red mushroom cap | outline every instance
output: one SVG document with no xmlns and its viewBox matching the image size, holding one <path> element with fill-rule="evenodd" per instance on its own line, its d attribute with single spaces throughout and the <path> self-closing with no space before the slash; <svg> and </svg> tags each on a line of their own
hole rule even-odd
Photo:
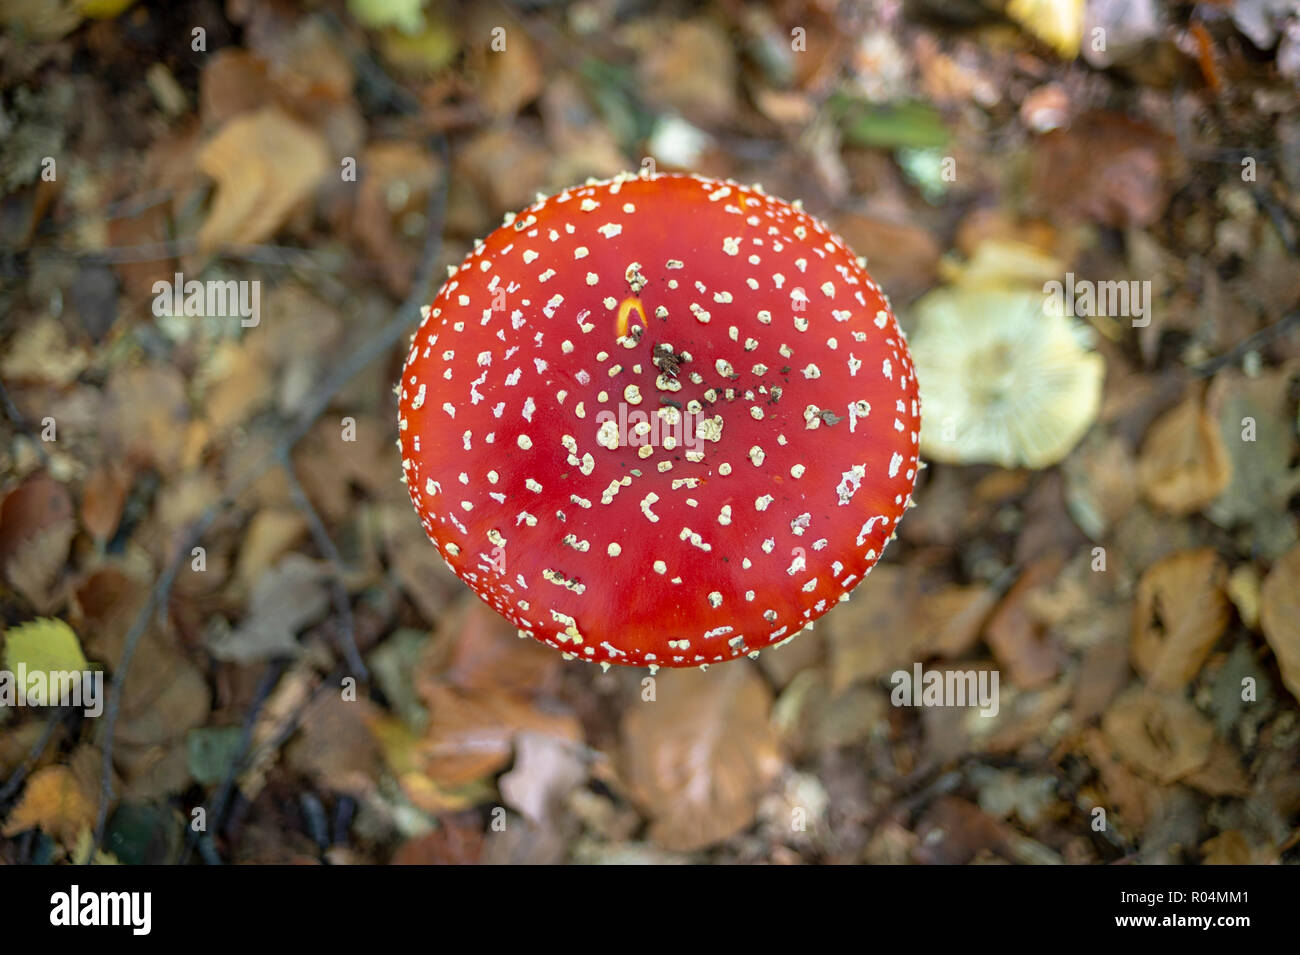
<svg viewBox="0 0 1300 955">
<path fill-rule="evenodd" d="M 425 528 L 452 570 L 522 632 L 573 657 L 605 664 L 695 666 L 726 660 L 790 639 L 846 596 L 876 562 L 910 500 L 918 468 L 919 399 L 911 357 L 885 297 L 843 241 L 806 213 L 753 187 L 688 175 L 624 176 L 543 198 L 490 234 L 448 278 L 416 334 L 399 383 L 399 430 L 405 481 Z"/>
</svg>

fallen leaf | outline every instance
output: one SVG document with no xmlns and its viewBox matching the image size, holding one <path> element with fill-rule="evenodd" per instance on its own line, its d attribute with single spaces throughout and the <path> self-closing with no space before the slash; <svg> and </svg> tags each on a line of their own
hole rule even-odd
<svg viewBox="0 0 1300 955">
<path fill-rule="evenodd" d="M 489 116 L 497 120 L 509 119 L 542 93 L 545 83 L 542 63 L 528 30 L 520 23 L 504 18 L 496 9 L 488 13 L 481 7 L 480 13 L 470 31 L 470 35 L 492 37 L 492 30 L 498 28 L 504 32 L 504 49 L 492 44 L 475 45 L 470 49 L 481 52 L 478 63 L 479 99 Z"/>
<path fill-rule="evenodd" d="M 693 122 L 706 126 L 731 120 L 737 108 L 736 85 L 737 66 L 735 48 L 721 28 L 709 20 L 701 18 L 689 20 L 643 19 L 625 27 L 623 38 L 638 54 L 631 60 L 636 64 L 638 92 L 651 104 L 677 112 Z"/>
<path fill-rule="evenodd" d="M 1218 428 L 1205 411 L 1200 390 L 1193 390 L 1182 402 L 1158 418 L 1151 426 L 1142 445 L 1138 465 L 1138 477 L 1144 495 L 1155 505 L 1175 514 L 1191 513 L 1205 507 L 1227 487 L 1232 477 L 1231 463 Z"/>
<path fill-rule="evenodd" d="M 831 665 L 832 693 L 838 694 L 857 680 L 873 680 L 896 669 L 934 656 L 955 657 L 969 649 L 977 639 L 983 622 L 996 603 L 997 596 L 989 587 L 942 584 L 932 579 L 925 569 L 911 565 L 881 564 L 855 589 L 851 600 L 835 608 L 825 619 Z"/>
<path fill-rule="evenodd" d="M 81 501 L 81 522 L 100 546 L 110 539 L 120 523 L 131 481 L 131 472 L 118 462 L 114 461 L 99 465 L 88 475 L 82 490 Z"/>
<path fill-rule="evenodd" d="M 286 747 L 285 756 L 288 765 L 310 777 L 322 788 L 362 799 L 375 790 L 380 766 L 380 749 L 367 724 L 367 715 L 374 708 L 364 699 L 346 701 L 338 691 L 323 693 L 309 705 L 303 715 L 300 732 Z"/>
<path fill-rule="evenodd" d="M 757 669 L 742 663 L 707 672 L 687 670 L 659 673 L 655 701 L 635 701 L 624 715 L 622 726 L 622 764 L 633 798 L 651 818 L 650 839 L 662 847 L 683 852 L 700 849 L 727 838 L 753 824 L 759 799 L 781 769 L 781 761 L 769 720 L 770 694 Z"/>
<path fill-rule="evenodd" d="M 581 729 L 575 717 L 564 712 L 548 712 L 529 699 L 505 692 L 463 690 L 440 684 L 425 687 L 423 694 L 430 716 L 428 731 L 420 745 L 422 772 L 440 786 L 449 788 L 468 783 L 494 773 L 509 763 L 516 735 L 528 730 L 575 741 L 581 738 Z"/>
<path fill-rule="evenodd" d="M 1089 435 L 1063 463 L 1065 482 L 1065 500 L 1069 514 L 1081 530 L 1094 541 L 1103 539 L 1109 530 L 1128 513 L 1137 500 L 1137 474 L 1136 461 L 1128 442 L 1117 436 L 1107 437 L 1098 430 Z"/>
<path fill-rule="evenodd" d="M 1048 628 L 1034 613 L 1030 599 L 1034 591 L 1049 584 L 1054 580 L 1061 567 L 1060 558 L 1052 557 L 1036 561 L 1020 576 L 989 619 L 985 628 L 985 637 L 999 664 L 1005 667 L 1012 683 L 1023 689 L 1032 689 L 1052 682 L 1060 670 L 1064 655 Z"/>
<path fill-rule="evenodd" d="M 1268 847 L 1253 845 L 1241 830 L 1231 829 L 1207 840 L 1200 847 L 1203 857 L 1202 862 L 1206 865 L 1231 865 L 1235 866 L 1275 864 L 1277 860 L 1277 853 Z"/>
<path fill-rule="evenodd" d="M 1260 595 L 1260 619 L 1261 627 L 1277 662 L 1284 683 L 1296 698 L 1300 700 L 1300 545 L 1297 545 L 1280 558 L 1263 582 Z"/>
<path fill-rule="evenodd" d="M 1213 646 L 1226 630 L 1231 616 L 1226 592 L 1227 568 L 1213 550 L 1206 548 L 1173 554 L 1148 568 L 1139 579 L 1133 613 L 1132 644 L 1132 662 L 1153 690 L 1165 692 L 1180 690 L 1196 676 Z"/>
<path fill-rule="evenodd" d="M 497 782 L 504 802 L 536 825 L 554 825 L 563 801 L 569 793 L 587 779 L 587 765 L 579 744 L 573 741 L 531 732 L 523 732 L 518 735 L 514 767 Z"/>
<path fill-rule="evenodd" d="M 28 779 L 21 798 L 9 814 L 2 832 L 4 836 L 12 836 L 27 829 L 40 828 L 66 848 L 74 847 L 82 830 L 95 824 L 99 801 L 99 754 L 92 746 L 83 745 L 69 757 L 68 763 L 49 766 L 36 770 Z"/>
<path fill-rule="evenodd" d="M 547 689 L 553 684 L 563 663 L 554 652 L 532 640 L 521 640 L 515 627 L 480 600 L 470 597 L 461 599 L 451 613 L 444 615 L 438 629 L 454 637 L 445 666 L 438 677 L 460 688 L 475 690 L 496 690 L 528 694 Z"/>
<path fill-rule="evenodd" d="M 67 334 L 62 323 L 53 317 L 47 316 L 19 323 L 16 332 L 6 345 L 4 356 L 0 360 L 0 375 L 7 381 L 28 381 L 64 386 L 75 380 L 88 364 L 88 357 L 84 349 L 69 344 Z"/>
<path fill-rule="evenodd" d="M 273 568 L 258 579 L 252 590 L 246 615 L 240 625 L 232 630 L 213 632 L 206 641 L 209 650 L 216 659 L 242 663 L 255 662 L 281 656 L 296 656 L 301 650 L 296 635 L 308 625 L 322 618 L 330 606 L 330 597 L 326 582 L 330 571 L 301 554 L 289 553 Z"/>
<path fill-rule="evenodd" d="M 978 858 L 988 862 L 990 856 L 1009 860 L 1008 836 L 1010 828 L 965 799 L 944 794 L 932 802 L 916 825 L 916 832 L 919 842 L 913 853 L 914 861 L 924 865 L 950 865 L 967 864 Z"/>
<path fill-rule="evenodd" d="M 834 221 L 835 229 L 855 252 L 868 260 L 873 277 L 889 290 L 895 301 L 907 301 L 934 285 L 937 280 L 942 248 L 929 231 L 913 223 L 897 223 L 855 214 L 844 214 Z"/>
<path fill-rule="evenodd" d="M 1251 784 L 1242 765 L 1241 757 L 1231 745 L 1221 739 L 1216 738 L 1206 763 L 1184 778 L 1184 782 L 1212 796 L 1219 797 L 1247 797 L 1251 790 Z"/>
<path fill-rule="evenodd" d="M 1220 526 L 1249 525 L 1253 552 L 1273 558 L 1296 541 L 1297 521 L 1287 508 L 1288 501 L 1300 488 L 1300 467 L 1291 466 L 1296 452 L 1296 425 L 1290 410 L 1290 387 L 1296 376 L 1295 365 L 1249 377 L 1229 370 L 1219 374 L 1208 390 L 1206 405 L 1208 415 L 1215 421 L 1231 464 L 1231 481 L 1205 511 L 1208 517 Z"/>
<path fill-rule="evenodd" d="M 234 761 L 240 751 L 243 729 L 237 725 L 216 727 L 203 727 L 191 730 L 186 737 L 187 766 L 191 775 L 200 785 L 214 785 L 221 782 L 234 768 Z"/>
<path fill-rule="evenodd" d="M 132 366 L 120 370 L 111 376 L 104 390 L 100 424 L 105 446 L 128 464 L 143 469 L 151 468 L 163 474 L 175 473 L 182 459 L 190 417 L 184 378 L 177 367 L 162 364 Z"/>
<path fill-rule="evenodd" d="M 1055 130 L 1041 137 L 1036 146 L 1029 189 L 1041 211 L 1051 220 L 1087 219 L 1118 228 L 1156 223 L 1167 206 L 1173 182 L 1167 168 L 1170 137 L 1146 123 L 1112 113 L 1088 113 L 1073 120 L 1068 129 Z"/>
<path fill-rule="evenodd" d="M 22 665 L 30 673 L 38 672 L 49 673 L 86 670 L 88 664 L 76 634 L 68 624 L 58 619 L 42 618 L 8 629 L 3 636 L 3 657 L 5 670 L 14 671 Z"/>
<path fill-rule="evenodd" d="M 483 827 L 476 815 L 464 814 L 458 816 L 444 816 L 439 819 L 440 826 L 433 831 L 407 840 L 398 847 L 390 861 L 391 865 L 469 865 L 478 863 L 483 851 Z"/>
<path fill-rule="evenodd" d="M 227 244 L 255 244 L 269 238 L 277 232 L 294 208 L 311 194 L 327 173 L 329 154 L 325 139 L 275 106 L 267 106 L 255 112 L 236 115 L 201 149 L 196 161 L 199 169 L 217 181 L 216 191 L 206 220 L 198 233 L 199 249 L 210 252 Z"/>
<path fill-rule="evenodd" d="M 244 532 L 235 575 L 238 582 L 245 587 L 256 588 L 258 582 L 270 572 L 272 565 L 281 559 L 307 532 L 306 520 L 298 511 L 278 508 L 263 508 L 257 512 L 249 522 Z"/>
<path fill-rule="evenodd" d="M 1063 58 L 1072 59 L 1078 55 L 1082 38 L 1085 5 L 1084 0 L 1010 0 L 1006 9 L 1007 15 L 1023 27 L 1026 31 L 1047 43 Z"/>
<path fill-rule="evenodd" d="M 1166 786 L 1198 770 L 1209 759 L 1214 738 L 1213 726 L 1192 704 L 1177 696 L 1156 694 L 1136 686 L 1111 705 L 1102 720 L 1102 730 L 1109 745 L 1128 763 Z"/>
</svg>

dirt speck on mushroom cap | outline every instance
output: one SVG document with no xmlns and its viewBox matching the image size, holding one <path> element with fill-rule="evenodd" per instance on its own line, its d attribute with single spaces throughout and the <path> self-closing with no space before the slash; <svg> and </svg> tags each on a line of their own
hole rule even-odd
<svg viewBox="0 0 1300 955">
<path fill-rule="evenodd" d="M 509 218 L 471 253 L 442 288 L 415 335 L 399 386 L 399 435 L 405 482 L 427 533 L 454 572 L 522 632 L 579 660 L 640 666 L 695 666 L 728 660 L 789 639 L 836 604 L 874 566 L 909 502 L 917 474 L 920 407 L 912 360 L 886 300 L 853 253 L 814 217 L 753 187 L 695 176 L 627 176 L 565 190 Z"/>
</svg>

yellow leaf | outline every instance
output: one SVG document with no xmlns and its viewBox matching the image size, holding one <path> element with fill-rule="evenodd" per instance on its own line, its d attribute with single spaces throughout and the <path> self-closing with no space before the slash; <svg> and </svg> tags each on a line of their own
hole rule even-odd
<svg viewBox="0 0 1300 955">
<path fill-rule="evenodd" d="M 52 765 L 36 771 L 28 781 L 21 800 L 11 812 L 3 830 L 3 835 L 10 836 L 27 829 L 40 828 L 65 846 L 74 846 L 82 829 L 92 826 L 96 820 L 97 803 L 73 769 L 64 765 Z"/>
<path fill-rule="evenodd" d="M 94 19 L 114 19 L 135 3 L 135 0 L 78 0 L 77 7 L 83 16 Z"/>
<path fill-rule="evenodd" d="M 5 669 L 15 672 L 21 664 L 28 672 L 79 671 L 87 669 L 87 662 L 76 634 L 64 621 L 52 618 L 40 618 L 8 630 L 5 635 L 3 660 Z"/>
<path fill-rule="evenodd" d="M 90 826 L 86 826 L 81 829 L 71 850 L 71 860 L 73 864 L 80 865 L 89 864 L 93 842 L 93 834 Z M 120 865 L 121 863 L 114 854 L 100 848 L 94 852 L 93 865 Z"/>
<path fill-rule="evenodd" d="M 1050 45 L 1058 54 L 1067 59 L 1073 59 L 1078 55 L 1083 29 L 1084 0 L 1011 0 L 1007 8 L 1008 15 L 1030 33 Z"/>
</svg>

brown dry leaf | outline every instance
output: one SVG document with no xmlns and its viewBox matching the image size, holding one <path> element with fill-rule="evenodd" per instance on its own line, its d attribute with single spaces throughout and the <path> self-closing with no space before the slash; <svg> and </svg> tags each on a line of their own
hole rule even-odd
<svg viewBox="0 0 1300 955">
<path fill-rule="evenodd" d="M 968 801 L 951 795 L 944 795 L 935 800 L 928 808 L 917 824 L 916 833 L 920 841 L 913 854 L 916 863 L 932 865 L 953 865 L 969 863 L 978 856 L 987 861 L 989 856 L 1009 858 L 1009 842 L 1010 828 Z"/>
<path fill-rule="evenodd" d="M 1257 865 L 1276 864 L 1278 855 L 1272 848 L 1253 845 L 1240 830 L 1233 829 L 1221 833 L 1205 841 L 1200 847 L 1205 865 Z"/>
<path fill-rule="evenodd" d="M 961 655 L 976 642 L 983 622 L 996 602 L 996 594 L 988 587 L 939 584 L 922 568 L 910 565 L 879 564 L 855 590 L 850 601 L 838 607 L 825 618 L 830 652 L 833 693 L 838 693 L 857 680 L 870 680 L 935 655 L 949 658 Z"/>
<path fill-rule="evenodd" d="M 211 692 L 202 672 L 154 630 L 142 640 L 131 668 L 130 677 L 124 684 L 120 714 L 115 739 L 120 745 L 146 748 L 180 743 L 188 731 L 203 724 L 211 710 Z"/>
<path fill-rule="evenodd" d="M 487 690 L 462 690 L 439 683 L 422 688 L 422 694 L 430 715 L 428 731 L 420 746 L 423 774 L 442 787 L 450 788 L 466 784 L 496 772 L 509 763 L 516 735 L 526 730 L 575 741 L 582 737 L 581 727 L 574 716 L 564 712 L 548 712 L 532 701 L 511 693 Z"/>
<path fill-rule="evenodd" d="M 73 517 L 72 500 L 65 487 L 47 474 L 39 472 L 30 476 L 6 495 L 0 507 L 0 563 L 8 563 L 22 546 L 44 529 L 63 523 Z"/>
<path fill-rule="evenodd" d="M 1300 700 L 1300 545 L 1296 545 L 1279 559 L 1265 579 L 1260 592 L 1260 619 L 1261 627 L 1277 662 L 1284 683 L 1296 698 Z"/>
<path fill-rule="evenodd" d="M 1104 798 L 1093 798 L 1093 804 L 1114 807 L 1125 824 L 1139 831 L 1143 828 L 1158 799 L 1160 791 L 1158 787 L 1137 774 L 1122 760 L 1100 729 L 1090 728 L 1083 732 L 1080 750 L 1097 770 L 1104 792 Z"/>
<path fill-rule="evenodd" d="M 1227 568 L 1212 549 L 1206 548 L 1172 555 L 1147 568 L 1138 583 L 1132 624 L 1132 660 L 1135 669 L 1144 676 L 1149 687 L 1162 692 L 1179 690 L 1195 677 L 1214 645 L 1227 628 L 1231 609 L 1226 593 Z"/>
<path fill-rule="evenodd" d="M 267 573 L 272 564 L 279 560 L 307 531 L 306 520 L 299 511 L 276 508 L 263 508 L 256 513 L 245 528 L 236 568 L 236 579 L 242 587 L 251 588 Z"/>
<path fill-rule="evenodd" d="M 505 32 L 505 49 L 493 49 L 491 44 L 475 45 L 477 64 L 479 101 L 492 119 L 507 120 L 536 98 L 543 90 L 545 83 L 542 64 L 534 44 L 523 25 L 503 18 L 497 10 L 488 11 L 480 6 L 476 24 L 470 27 L 470 35 L 489 37 L 493 28 L 500 26 Z"/>
<path fill-rule="evenodd" d="M 149 582 L 132 575 L 129 568 L 118 560 L 99 568 L 77 583 L 73 596 L 73 614 L 69 619 L 79 633 L 85 634 L 84 647 L 90 659 L 112 661 L 120 658 L 125 637 L 149 592 Z"/>
<path fill-rule="evenodd" d="M 1191 704 L 1179 696 L 1161 695 L 1135 687 L 1110 706 L 1102 721 L 1102 730 L 1109 744 L 1127 763 L 1167 786 L 1194 772 L 1206 763 L 1210 756 L 1214 737 L 1213 725 Z"/>
<path fill-rule="evenodd" d="M 230 46 L 215 51 L 205 58 L 205 65 L 199 75 L 199 111 L 206 128 L 218 128 L 239 114 L 253 110 L 265 101 L 267 81 L 267 66 L 260 57 L 236 47 Z"/>
<path fill-rule="evenodd" d="M 445 816 L 439 819 L 439 828 L 429 833 L 409 839 L 399 846 L 392 857 L 390 865 L 465 865 L 476 864 L 482 855 L 484 836 L 482 824 L 474 813 L 459 816 Z"/>
<path fill-rule="evenodd" d="M 270 364 L 261 349 L 246 343 L 227 341 L 220 344 L 205 363 L 200 376 L 200 384 L 204 386 L 202 405 L 205 419 L 211 425 L 213 438 L 221 442 L 229 441 L 229 432 L 245 422 L 270 403 Z"/>
<path fill-rule="evenodd" d="M 218 183 L 207 219 L 197 234 L 200 250 L 211 251 L 227 244 L 254 244 L 272 237 L 299 203 L 310 196 L 326 174 L 330 157 L 324 138 L 272 105 L 251 113 L 244 113 L 233 117 L 199 153 L 196 165 Z"/>
<path fill-rule="evenodd" d="M 349 794 L 360 800 L 374 791 L 380 768 L 380 749 L 366 721 L 373 708 L 365 699 L 346 701 L 339 692 L 324 692 L 304 712 L 299 735 L 287 745 L 285 755 L 289 766 L 309 776 L 327 790 Z"/>
<path fill-rule="evenodd" d="M 4 355 L 0 360 L 0 375 L 7 381 L 30 381 L 62 386 L 72 382 L 86 367 L 89 361 L 84 349 L 69 344 L 66 332 L 61 322 L 52 317 L 46 316 L 21 323 L 14 335 L 7 344 Z"/>
<path fill-rule="evenodd" d="M 3 830 L 3 835 L 12 836 L 26 829 L 40 828 L 68 849 L 74 846 L 81 830 L 95 824 L 99 799 L 99 769 L 101 762 L 98 752 L 92 747 L 83 744 L 69 759 L 68 763 L 48 766 L 34 771 L 27 782 L 20 800 L 10 813 Z"/>
<path fill-rule="evenodd" d="M 734 48 L 721 28 L 708 19 L 690 20 L 643 19 L 624 28 L 623 39 L 640 54 L 634 58 L 637 68 L 639 93 L 652 105 L 673 110 L 698 125 L 708 126 L 731 121 L 737 109 L 736 84 L 737 65 Z"/>
<path fill-rule="evenodd" d="M 97 543 L 102 544 L 111 538 L 120 522 L 131 480 L 131 475 L 128 469 L 117 461 L 110 461 L 95 468 L 87 477 L 82 491 L 81 508 L 81 522 Z"/>
<path fill-rule="evenodd" d="M 485 129 L 466 142 L 456 153 L 455 164 L 457 174 L 473 183 L 492 208 L 494 215 L 522 208 L 532 202 L 545 183 L 550 157 L 549 152 L 540 141 L 540 132 L 522 120 L 503 128 Z M 452 191 L 457 191 L 453 182 Z"/>
<path fill-rule="evenodd" d="M 128 367 L 113 373 L 105 389 L 101 415 L 101 430 L 106 454 L 144 468 L 152 468 L 163 474 L 174 474 L 182 460 L 190 416 L 185 382 L 178 368 L 166 365 Z"/>
<path fill-rule="evenodd" d="M 439 622 L 439 633 L 454 635 L 454 643 L 448 650 L 445 667 L 440 668 L 441 678 L 462 689 L 479 690 L 500 690 L 523 694 L 540 692 L 553 683 L 563 663 L 561 657 L 552 650 L 530 639 L 520 639 L 516 628 L 480 600 L 467 595 Z"/>
<path fill-rule="evenodd" d="M 1167 171 L 1170 137 L 1151 126 L 1114 113 L 1089 113 L 1074 120 L 1068 129 L 1056 130 L 1042 137 L 1037 147 L 1030 190 L 1041 209 L 1055 221 L 1061 217 L 1090 219 L 1119 228 L 1131 225 L 1149 225 L 1158 219 L 1167 204 L 1172 183 Z"/>
<path fill-rule="evenodd" d="M 914 224 L 898 224 L 855 214 L 845 214 L 834 220 L 834 227 L 856 253 L 867 258 L 873 278 L 887 288 L 895 301 L 907 301 L 934 285 L 938 279 L 938 269 L 942 248 L 929 231 Z"/>
<path fill-rule="evenodd" d="M 1148 431 L 1139 455 L 1138 476 L 1142 491 L 1151 502 L 1172 513 L 1184 514 L 1196 511 L 1208 505 L 1230 484 L 1232 465 L 1217 425 L 1205 412 L 1201 391 L 1197 388 L 1178 405 L 1158 418 Z"/>
<path fill-rule="evenodd" d="M 1032 598 L 1035 591 L 1051 584 L 1062 566 L 1059 557 L 1049 557 L 1035 562 L 1020 576 L 988 621 L 985 631 L 985 638 L 1000 665 L 1005 667 L 1012 683 L 1023 689 L 1040 687 L 1054 680 L 1063 662 L 1063 651 L 1051 637 L 1048 627 L 1034 614 Z"/>
<path fill-rule="evenodd" d="M 659 673 L 655 701 L 636 700 L 626 712 L 622 724 L 622 760 L 626 779 L 634 799 L 651 818 L 650 839 L 668 849 L 690 852 L 721 841 L 748 827 L 755 819 L 759 798 L 779 773 L 782 763 L 769 719 L 770 693 L 756 668 L 744 662 L 709 671 L 683 670 Z"/>
<path fill-rule="evenodd" d="M 1100 540 L 1136 504 L 1138 483 L 1136 461 L 1127 441 L 1117 436 L 1107 437 L 1099 429 L 1093 431 L 1063 463 L 1062 467 L 1065 477 L 1065 499 L 1068 512 L 1080 529 L 1092 540 Z"/>
<path fill-rule="evenodd" d="M 52 613 L 65 599 L 60 583 L 68 556 L 71 542 L 76 533 L 75 521 L 69 518 L 43 528 L 19 547 L 5 566 L 5 576 L 9 582 L 39 613 Z"/>
<path fill-rule="evenodd" d="M 1241 758 L 1231 744 L 1216 738 L 1209 757 L 1205 764 L 1183 779 L 1186 783 L 1212 796 L 1221 797 L 1227 796 L 1244 797 L 1250 794 L 1251 784 L 1242 765 Z"/>
<path fill-rule="evenodd" d="M 0 570 L 11 585 L 40 613 L 51 613 L 63 600 L 58 583 L 63 573 L 76 528 L 71 497 L 64 486 L 43 472 L 29 477 L 9 493 L 0 507 Z"/>
<path fill-rule="evenodd" d="M 1111 701 L 1129 681 L 1129 648 L 1125 640 L 1112 638 L 1104 640 L 1087 649 L 1083 656 L 1074 687 L 1074 692 L 1071 704 L 1071 716 L 1076 725 L 1086 723 L 1102 714 Z"/>
</svg>

